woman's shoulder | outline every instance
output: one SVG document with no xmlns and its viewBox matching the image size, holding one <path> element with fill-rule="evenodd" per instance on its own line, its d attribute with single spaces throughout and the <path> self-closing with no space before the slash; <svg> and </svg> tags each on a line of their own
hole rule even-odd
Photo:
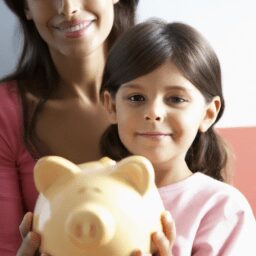
<svg viewBox="0 0 256 256">
<path fill-rule="evenodd" d="M 20 99 L 18 92 L 17 84 L 15 81 L 12 81 L 8 82 L 0 83 L 0 117 L 1 121 L 0 125 L 2 126 L 1 129 L 4 129 L 4 126 L 9 126 L 10 130 L 14 125 L 15 127 L 18 125 L 20 129 L 21 121 L 22 109 Z"/>
<path fill-rule="evenodd" d="M 1 109 L 3 108 L 7 108 L 13 105 L 17 106 L 19 97 L 18 96 L 18 91 L 17 82 L 15 81 L 7 81 L 9 82 L 4 82 L 0 83 L 0 95 L 1 99 L 0 103 L 1 105 Z"/>
<path fill-rule="evenodd" d="M 17 83 L 15 81 L 0 83 L 0 135 L 1 139 L 0 142 L 3 147 L 7 143 L 9 148 L 18 149 L 20 144 L 22 133 L 22 125 L 23 127 L 22 118 L 22 109 L 20 99 L 18 93 Z"/>
</svg>

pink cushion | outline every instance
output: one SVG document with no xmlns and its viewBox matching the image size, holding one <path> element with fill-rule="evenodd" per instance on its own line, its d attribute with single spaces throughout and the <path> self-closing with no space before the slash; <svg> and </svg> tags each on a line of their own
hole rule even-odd
<svg viewBox="0 0 256 256">
<path fill-rule="evenodd" d="M 223 137 L 230 146 L 234 154 L 234 158 L 233 167 L 234 171 L 232 184 L 240 190 L 247 198 L 253 210 L 255 217 L 256 215 L 256 127 L 241 127 L 237 128 L 219 128 L 218 130 Z"/>
</svg>

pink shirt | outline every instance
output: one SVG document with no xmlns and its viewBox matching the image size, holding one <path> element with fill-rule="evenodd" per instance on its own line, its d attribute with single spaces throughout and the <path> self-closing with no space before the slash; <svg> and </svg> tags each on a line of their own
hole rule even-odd
<svg viewBox="0 0 256 256">
<path fill-rule="evenodd" d="M 33 178 L 33 169 L 35 161 L 26 149 L 23 142 L 22 135 L 23 131 L 22 124 L 22 110 L 20 100 L 18 96 L 16 83 L 7 83 L 3 84 L 0 84 L 0 256 L 10 256 L 16 255 L 17 248 L 19 247 L 21 240 L 18 228 L 21 221 L 26 211 L 33 211 L 34 206 L 37 195 L 34 185 Z"/>
<path fill-rule="evenodd" d="M 220 255 L 227 256 L 233 256 L 256 255 L 256 222 L 251 209 L 246 199 L 238 190 L 231 186 L 224 183 L 220 182 L 201 173 L 196 173 L 186 179 L 175 184 L 159 188 L 159 191 L 167 210 L 169 210 L 175 222 L 177 232 L 177 236 L 173 250 L 173 256 L 216 256 Z"/>
</svg>

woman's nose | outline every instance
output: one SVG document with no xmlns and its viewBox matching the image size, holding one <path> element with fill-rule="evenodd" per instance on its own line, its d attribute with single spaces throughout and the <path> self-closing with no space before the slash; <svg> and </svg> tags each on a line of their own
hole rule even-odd
<svg viewBox="0 0 256 256">
<path fill-rule="evenodd" d="M 78 12 L 80 8 L 79 1 L 75 0 L 57 0 L 57 3 L 58 13 L 63 15 L 68 18 L 74 15 Z"/>
</svg>

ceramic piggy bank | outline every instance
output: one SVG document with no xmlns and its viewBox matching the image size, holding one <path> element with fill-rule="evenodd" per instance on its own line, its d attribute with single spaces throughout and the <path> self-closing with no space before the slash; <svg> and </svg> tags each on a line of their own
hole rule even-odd
<svg viewBox="0 0 256 256">
<path fill-rule="evenodd" d="M 133 156 L 126 158 L 118 163 L 108 158 L 103 158 L 98 161 L 77 165 L 61 157 L 50 156 L 41 158 L 35 166 L 34 175 L 36 187 L 40 193 L 35 207 L 33 229 L 42 236 L 41 249 L 53 256 L 130 256 L 137 248 L 148 254 L 154 250 L 151 241 L 151 233 L 162 230 L 161 221 L 161 214 L 165 211 L 154 182 L 154 171 L 152 165 L 145 157 Z"/>
</svg>

